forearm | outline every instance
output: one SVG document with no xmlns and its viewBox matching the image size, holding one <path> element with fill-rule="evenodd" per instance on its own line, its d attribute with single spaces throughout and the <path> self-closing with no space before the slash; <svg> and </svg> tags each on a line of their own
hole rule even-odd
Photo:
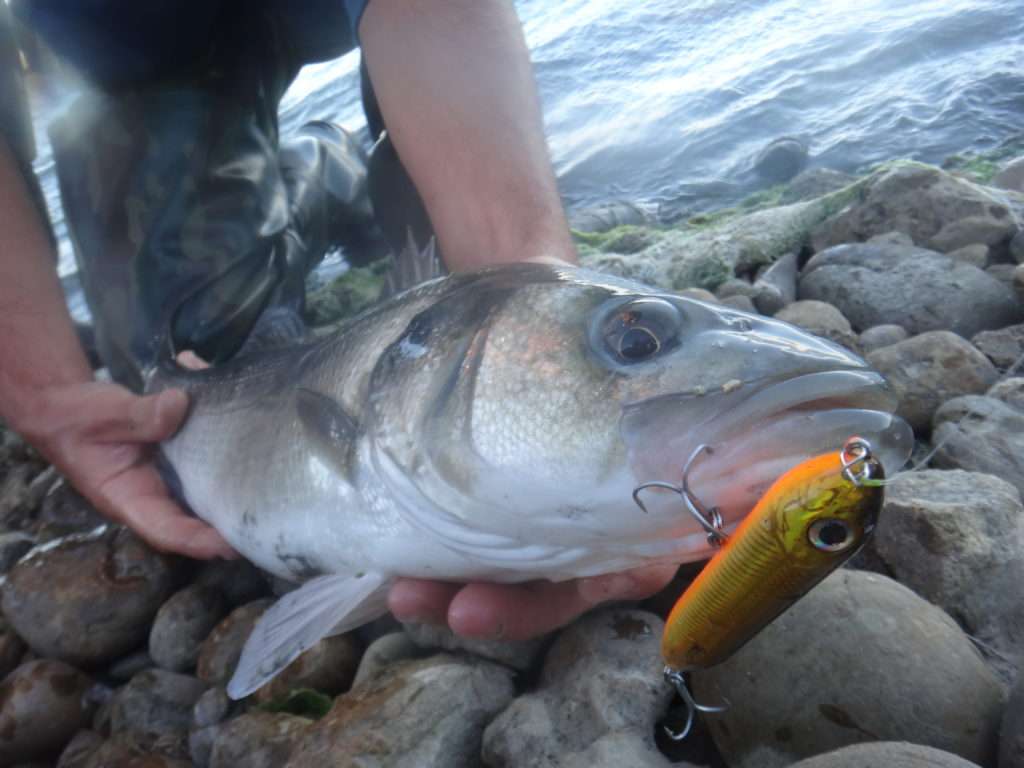
<svg viewBox="0 0 1024 768">
<path fill-rule="evenodd" d="M 372 0 L 359 26 L 363 53 L 389 133 L 426 206 L 449 267 L 456 270 L 543 256 L 576 261 L 545 142 L 537 92 L 522 31 L 511 4 L 500 0 Z"/>
<path fill-rule="evenodd" d="M 24 432 L 31 423 L 32 411 L 41 394 L 52 387 L 92 380 L 92 372 L 81 348 L 67 309 L 57 274 L 50 240 L 6 141 L 0 138 L 0 415 L 14 428 Z"/>
</svg>

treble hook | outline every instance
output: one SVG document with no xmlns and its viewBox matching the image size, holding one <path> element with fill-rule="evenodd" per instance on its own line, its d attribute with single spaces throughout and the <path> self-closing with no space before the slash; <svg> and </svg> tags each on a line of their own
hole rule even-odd
<svg viewBox="0 0 1024 768">
<path fill-rule="evenodd" d="M 640 484 L 634 490 L 632 496 L 636 505 L 646 514 L 648 510 L 640 497 L 640 492 L 646 489 L 655 488 L 671 491 L 680 497 L 691 514 L 706 531 L 709 543 L 719 546 L 727 540 L 727 535 L 723 532 L 724 522 L 718 507 L 706 508 L 689 488 L 688 481 L 690 469 L 695 460 L 704 452 L 712 454 L 713 450 L 708 444 L 700 444 L 691 454 L 684 466 L 680 486 L 664 481 L 651 481 Z"/>
<path fill-rule="evenodd" d="M 686 721 L 681 731 L 674 731 L 666 725 L 662 727 L 668 737 L 674 741 L 682 741 L 691 731 L 697 712 L 708 713 L 720 713 L 726 711 L 728 707 L 728 700 L 724 706 L 719 707 L 698 704 L 689 690 L 682 672 L 666 666 L 664 670 L 664 677 L 666 681 L 673 685 L 684 703 L 687 714 Z"/>
</svg>

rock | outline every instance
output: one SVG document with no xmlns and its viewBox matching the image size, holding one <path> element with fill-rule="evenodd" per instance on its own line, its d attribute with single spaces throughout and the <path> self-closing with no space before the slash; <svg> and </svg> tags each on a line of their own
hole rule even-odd
<svg viewBox="0 0 1024 768">
<path fill-rule="evenodd" d="M 854 328 L 862 329 L 881 324 L 898 324 L 912 335 L 935 330 L 950 330 L 967 338 L 981 331 L 1001 327 L 1021 320 L 1022 311 L 1011 290 L 982 270 L 944 255 L 920 248 L 896 245 L 854 244 L 835 246 L 817 254 L 804 266 L 799 285 L 799 298 L 824 301 L 835 305 L 850 321 Z"/>
<path fill-rule="evenodd" d="M 858 337 L 853 331 L 850 323 L 836 307 L 822 301 L 802 300 L 789 304 L 776 313 L 775 318 L 793 324 L 819 336 L 823 337 L 855 352 L 859 352 Z"/>
<path fill-rule="evenodd" d="M 249 561 L 240 558 L 233 560 L 214 560 L 203 563 L 194 583 L 201 586 L 209 586 L 219 590 L 232 608 L 270 595 L 270 587 L 263 573 Z"/>
<path fill-rule="evenodd" d="M 780 183 L 790 180 L 802 171 L 807 163 L 808 155 L 808 147 L 802 140 L 792 137 L 782 137 L 772 141 L 760 151 L 754 161 L 753 169 L 758 176 L 772 183 Z"/>
<path fill-rule="evenodd" d="M 932 415 L 943 402 L 959 395 L 983 392 L 996 381 L 998 374 L 989 360 L 960 336 L 947 331 L 935 331 L 914 336 L 904 341 L 872 351 L 866 355 L 868 363 L 886 378 L 901 401 L 897 411 L 916 431 L 926 431 L 931 425 Z"/>
<path fill-rule="evenodd" d="M 1017 410 L 1024 411 L 1024 377 L 1020 376 L 1009 377 L 999 381 L 995 384 L 986 392 L 986 396 L 999 400 Z"/>
<path fill-rule="evenodd" d="M 91 756 L 103 742 L 102 736 L 94 731 L 84 729 L 77 732 L 61 753 L 56 768 L 84 768 Z"/>
<path fill-rule="evenodd" d="M 0 681 L 19 665 L 26 650 L 25 644 L 9 625 L 5 618 L 0 613 Z"/>
<path fill-rule="evenodd" d="M 318 766 L 384 765 L 415 768 L 456 768 L 479 765 L 481 737 L 485 724 L 513 698 L 514 691 L 509 670 L 490 662 L 441 654 L 427 659 L 398 662 L 365 683 L 338 697 L 329 713 L 315 724 L 297 744 L 287 765 L 291 768 Z"/>
<path fill-rule="evenodd" d="M 844 188 L 855 182 L 857 178 L 852 175 L 826 168 L 811 168 L 801 172 L 789 182 L 781 198 L 781 204 L 789 204 L 817 198 Z"/>
<path fill-rule="evenodd" d="M 385 635 L 372 642 L 366 649 L 361 659 L 352 683 L 353 687 L 363 684 L 378 674 L 387 667 L 399 661 L 418 658 L 423 652 L 404 631 Z"/>
<path fill-rule="evenodd" d="M 1014 270 L 1012 274 L 1012 286 L 1018 298 L 1018 301 L 1024 302 L 1024 264 L 1019 264 Z"/>
<path fill-rule="evenodd" d="M 898 741 L 856 744 L 803 760 L 794 764 L 789 768 L 978 768 L 977 765 L 951 753 L 929 747 Z"/>
<path fill-rule="evenodd" d="M 618 200 L 580 209 L 571 210 L 568 215 L 569 224 L 570 228 L 579 232 L 589 233 L 594 232 L 605 232 L 620 226 L 629 225 L 641 226 L 650 224 L 648 217 L 641 208 L 628 201 Z"/>
<path fill-rule="evenodd" d="M 30 550 L 35 542 L 34 537 L 19 531 L 0 533 L 0 574 L 6 573 L 20 558 Z"/>
<path fill-rule="evenodd" d="M 1018 324 L 995 330 L 982 332 L 971 338 L 972 344 L 987 356 L 999 370 L 1006 370 L 1015 363 L 1024 359 L 1024 324 Z"/>
<path fill-rule="evenodd" d="M 1024 157 L 1017 157 L 1007 163 L 993 178 L 991 182 L 992 186 L 999 188 L 1020 192 L 1024 192 Z"/>
<path fill-rule="evenodd" d="M 730 278 L 715 290 L 715 295 L 719 300 L 723 300 L 731 296 L 739 295 L 752 298 L 757 294 L 757 289 L 749 281 L 739 278 Z"/>
<path fill-rule="evenodd" d="M 85 764 L 84 768 L 192 768 L 189 761 L 151 753 L 138 744 L 128 735 L 118 735 L 104 742 L 94 751 Z"/>
<path fill-rule="evenodd" d="M 1024 675 L 1019 676 L 1007 702 L 1000 731 L 1000 742 L 998 764 L 999 768 L 1024 768 Z"/>
<path fill-rule="evenodd" d="M 583 751 L 571 754 L 563 761 L 556 763 L 562 768 L 629 768 L 692 768 L 694 766 L 674 761 L 670 762 L 654 745 L 636 738 L 631 734 L 619 731 L 610 733 L 601 737 Z"/>
<path fill-rule="evenodd" d="M 720 303 L 714 294 L 709 291 L 699 288 L 687 288 L 678 292 L 684 297 L 713 304 L 718 304 Z"/>
<path fill-rule="evenodd" d="M 137 744 L 151 752 L 175 758 L 188 758 L 187 736 L 194 706 L 207 687 L 205 683 L 193 677 L 159 669 L 140 672 L 126 685 L 116 691 L 111 707 L 111 731 L 115 734 L 131 733 Z"/>
<path fill-rule="evenodd" d="M 754 303 L 749 297 L 741 295 L 733 295 L 721 300 L 719 303 L 724 306 L 730 307 L 751 314 L 758 314 L 758 310 Z"/>
<path fill-rule="evenodd" d="M 1002 707 L 1002 688 L 971 642 L 949 616 L 896 582 L 878 574 L 842 569 L 828 577 L 723 664 L 691 675 L 697 701 L 716 702 L 726 699 L 731 703 L 725 712 L 704 718 L 729 768 L 772 768 L 790 765 L 793 761 L 862 741 L 904 740 L 952 752 L 981 765 L 992 765 Z"/>
<path fill-rule="evenodd" d="M 204 691 L 199 697 L 193 707 L 191 724 L 195 727 L 202 728 L 218 724 L 227 718 L 235 706 L 231 699 L 227 695 L 226 690 L 220 686 L 214 686 Z"/>
<path fill-rule="evenodd" d="M 603 745 L 620 753 L 651 754 L 655 722 L 665 713 L 674 691 L 663 681 L 660 644 L 663 622 L 652 614 L 631 609 L 611 608 L 588 614 L 563 630 L 546 656 L 538 689 L 518 698 L 488 726 L 484 736 L 483 759 L 488 766 L 526 766 L 548 768 L 578 763 L 595 755 L 597 742 L 610 737 Z M 639 765 L 662 765 L 648 761 Z"/>
<path fill-rule="evenodd" d="M 119 683 L 127 682 L 138 673 L 152 668 L 156 665 L 147 651 L 139 651 L 119 659 L 107 668 L 105 676 Z"/>
<path fill-rule="evenodd" d="M 49 659 L 41 659 L 23 664 L 6 676 L 0 686 L 0 764 L 9 765 L 18 761 L 55 759 L 78 730 L 87 726 L 92 715 L 92 706 L 84 697 L 92 683 L 91 679 L 76 669 L 60 661 Z"/>
<path fill-rule="evenodd" d="M 232 675 L 240 657 L 243 646 L 257 620 L 274 601 L 270 598 L 264 598 L 247 604 L 235 609 L 217 625 L 201 645 L 196 667 L 197 678 L 209 684 L 226 684 Z"/>
<path fill-rule="evenodd" d="M 208 768 L 214 742 L 219 734 L 220 725 L 213 725 L 200 728 L 191 728 L 188 735 L 188 742 L 189 756 L 194 766 L 198 768 Z"/>
<path fill-rule="evenodd" d="M 865 354 L 874 350 L 900 342 L 907 339 L 909 335 L 905 329 L 898 325 L 892 324 L 882 324 L 865 329 L 859 336 L 860 347 Z"/>
<path fill-rule="evenodd" d="M 267 703 L 284 696 L 294 689 L 310 688 L 333 696 L 347 689 L 353 680 L 362 653 L 362 645 L 351 632 L 322 639 L 299 656 L 270 681 L 254 693 L 254 701 L 261 703 Z"/>
<path fill-rule="evenodd" d="M 963 262 L 977 267 L 983 269 L 988 265 L 990 258 L 990 250 L 988 246 L 984 244 L 971 244 L 957 249 L 948 253 L 949 257 L 957 261 Z"/>
<path fill-rule="evenodd" d="M 815 229 L 812 235 L 812 246 L 816 252 L 838 244 L 862 242 L 875 235 L 895 230 L 906 233 L 913 241 L 926 247 L 945 252 L 978 242 L 991 246 L 1008 241 L 1015 233 L 1017 228 L 1008 206 L 995 194 L 934 167 L 912 162 L 893 163 L 870 176 L 857 200 Z"/>
<path fill-rule="evenodd" d="M 865 240 L 869 244 L 896 245 L 915 246 L 914 240 L 906 233 L 894 230 L 889 232 L 875 235 Z"/>
<path fill-rule="evenodd" d="M 214 742 L 209 763 L 209 768 L 279 768 L 288 760 L 293 748 L 305 734 L 313 722 L 308 719 L 284 713 L 252 712 L 233 719 L 221 727 Z M 306 765 L 320 765 L 323 763 L 310 763 Z"/>
<path fill-rule="evenodd" d="M 797 254 L 789 253 L 780 258 L 766 269 L 757 279 L 754 284 L 755 294 L 751 297 L 758 311 L 767 315 L 774 315 L 784 307 L 794 302 L 797 294 Z"/>
<path fill-rule="evenodd" d="M 86 533 L 108 523 L 91 504 L 74 489 L 71 485 L 61 478 L 57 479 L 43 499 L 40 507 L 39 522 L 43 530 L 44 538 L 48 540 L 72 533 Z"/>
<path fill-rule="evenodd" d="M 1014 283 L 1016 271 L 1020 265 L 1014 265 L 1006 263 L 995 263 L 985 268 L 985 273 L 1012 291 L 1016 289 Z"/>
<path fill-rule="evenodd" d="M 1011 240 L 1009 246 L 1009 251 L 1012 258 L 1019 264 L 1024 264 L 1024 230 L 1020 230 Z"/>
<path fill-rule="evenodd" d="M 149 653 L 157 665 L 165 669 L 178 672 L 187 671 L 195 667 L 201 644 L 224 616 L 228 607 L 226 599 L 218 588 L 193 584 L 171 596 L 160 608 L 153 622 L 149 636 Z"/>
<path fill-rule="evenodd" d="M 145 640 L 151 620 L 173 587 L 172 560 L 166 556 L 155 552 L 125 528 L 111 527 L 89 535 L 75 535 L 38 547 L 12 568 L 0 590 L 3 612 L 17 632 L 37 654 L 87 666 L 109 661 L 137 647 Z"/>
<path fill-rule="evenodd" d="M 542 637 L 520 642 L 466 638 L 455 635 L 448 627 L 430 624 L 404 623 L 404 630 L 415 645 L 423 649 L 441 649 L 449 651 L 465 651 L 500 663 L 518 670 L 525 670 L 531 667 L 539 652 L 545 644 L 546 638 Z"/>
<path fill-rule="evenodd" d="M 39 465 L 33 462 L 18 462 L 6 468 L 6 472 L 0 478 L 0 530 L 16 530 L 28 528 L 34 521 L 38 512 L 38 507 L 45 493 L 46 488 L 34 482 L 41 472 Z"/>
<path fill-rule="evenodd" d="M 993 474 L 1012 483 L 1024 495 L 1024 412 L 992 397 L 968 396 L 948 400 L 935 414 L 933 425 L 933 440 L 937 447 L 933 461 L 936 466 Z"/>
<path fill-rule="evenodd" d="M 1007 677 L 1012 677 L 1015 658 L 1024 644 L 1024 604 L 1018 598 L 1019 585 L 1024 583 L 1024 504 L 1016 487 L 994 476 L 960 471 L 931 470 L 896 474 L 887 488 L 884 507 L 871 545 L 893 577 L 957 619 L 967 632 L 1001 655 L 993 657 L 992 664 Z"/>
</svg>

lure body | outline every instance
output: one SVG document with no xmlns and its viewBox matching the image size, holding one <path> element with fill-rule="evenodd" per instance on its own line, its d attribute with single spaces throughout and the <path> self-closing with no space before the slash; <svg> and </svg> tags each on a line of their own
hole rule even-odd
<svg viewBox="0 0 1024 768">
<path fill-rule="evenodd" d="M 838 566 L 857 552 L 875 527 L 884 492 L 878 483 L 854 483 L 839 451 L 808 459 L 779 478 L 679 599 L 668 617 L 662 643 L 663 657 L 670 670 L 685 671 L 710 667 L 725 660 Z M 881 466 L 870 463 L 870 475 L 881 477 Z"/>
</svg>

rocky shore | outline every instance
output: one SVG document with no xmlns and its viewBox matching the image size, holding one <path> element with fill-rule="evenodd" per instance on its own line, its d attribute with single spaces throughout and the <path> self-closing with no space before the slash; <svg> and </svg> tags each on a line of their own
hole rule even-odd
<svg viewBox="0 0 1024 768">
<path fill-rule="evenodd" d="M 703 717 L 693 737 L 677 745 L 664 737 L 660 724 L 674 722 L 673 691 L 662 682 L 659 648 L 663 611 L 687 579 L 646 604 L 607 606 L 548 638 L 525 644 L 463 643 L 441 629 L 384 621 L 318 644 L 245 702 L 231 702 L 223 691 L 248 631 L 282 586 L 243 562 L 196 563 L 155 553 L 124 529 L 103 526 L 97 514 L 15 434 L 0 432 L 0 766 L 202 766 L 364 766 L 573 768 L 703 766 L 737 768 L 1024 767 L 1024 526 L 1024 370 L 1010 370 L 1024 355 L 1024 155 L 1017 160 L 956 158 L 944 168 L 896 161 L 856 177 L 813 168 L 733 209 L 702 214 L 666 227 L 627 203 L 576 217 L 592 231 L 576 233 L 583 264 L 794 323 L 865 355 L 901 395 L 900 413 L 914 426 L 922 469 L 900 473 L 890 484 L 877 536 L 853 564 L 830 577 L 723 665 L 692 676 L 699 702 L 729 704 L 725 713 Z M 310 313 L 317 324 L 336 324 L 374 300 L 382 270 L 354 270 L 312 297 Z"/>
</svg>

